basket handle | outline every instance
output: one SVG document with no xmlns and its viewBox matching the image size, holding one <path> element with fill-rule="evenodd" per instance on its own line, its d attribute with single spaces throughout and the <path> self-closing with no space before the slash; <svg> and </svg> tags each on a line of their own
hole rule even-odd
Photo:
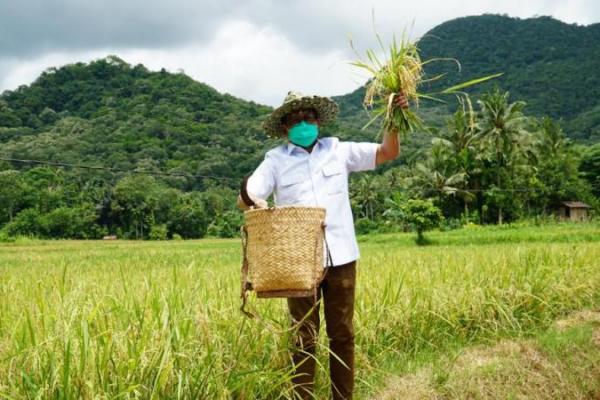
<svg viewBox="0 0 600 400">
<path fill-rule="evenodd" d="M 247 297 L 247 292 L 252 289 L 252 285 L 248 280 L 248 270 L 249 268 L 247 256 L 247 230 L 246 225 L 242 225 L 240 229 L 241 233 L 243 253 L 243 257 L 241 271 L 241 292 L 242 304 L 240 309 L 246 316 L 250 318 L 254 318 L 254 314 L 246 309 Z"/>
<path fill-rule="evenodd" d="M 326 268 L 333 267 L 333 263 L 331 253 L 328 244 L 326 236 L 326 225 L 324 222 L 322 225 L 324 241 L 325 243 L 327 255 L 327 263 Z"/>
<path fill-rule="evenodd" d="M 330 250 L 327 242 L 326 235 L 326 223 L 322 221 L 321 227 L 323 234 L 323 238 L 325 245 L 327 255 L 327 259 L 325 268 L 323 268 L 323 272 L 316 283 L 316 288 L 314 298 L 315 304 L 317 300 L 317 296 L 318 288 L 321 284 L 325 278 L 330 267 L 333 267 L 333 263 Z M 318 248 L 318 246 L 315 247 Z"/>
</svg>

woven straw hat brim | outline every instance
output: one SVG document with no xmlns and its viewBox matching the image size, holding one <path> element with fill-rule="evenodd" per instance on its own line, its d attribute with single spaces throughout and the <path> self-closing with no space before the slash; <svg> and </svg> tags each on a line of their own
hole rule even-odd
<svg viewBox="0 0 600 400">
<path fill-rule="evenodd" d="M 318 96 L 305 96 L 300 98 L 292 100 L 275 109 L 263 123 L 263 127 L 268 135 L 272 137 L 281 137 L 287 134 L 285 127 L 282 125 L 281 120 L 287 113 L 305 108 L 314 108 L 317 112 L 321 125 L 327 124 L 335 119 L 339 111 L 338 105 L 330 98 Z"/>
</svg>

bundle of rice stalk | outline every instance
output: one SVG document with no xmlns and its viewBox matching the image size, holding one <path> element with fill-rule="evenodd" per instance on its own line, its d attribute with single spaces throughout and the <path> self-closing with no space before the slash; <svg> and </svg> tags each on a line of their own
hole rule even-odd
<svg viewBox="0 0 600 400">
<path fill-rule="evenodd" d="M 383 61 L 379 59 L 373 50 L 366 50 L 367 61 L 362 61 L 350 39 L 350 43 L 359 59 L 350 64 L 368 71 L 371 77 L 366 86 L 366 92 L 363 103 L 367 110 L 371 110 L 374 116 L 363 128 L 364 129 L 383 116 L 382 131 L 387 131 L 393 134 L 406 134 L 424 126 L 423 122 L 413 109 L 401 107 L 397 100 L 398 95 L 403 94 L 407 101 L 418 107 L 420 99 L 426 99 L 444 102 L 433 95 L 440 94 L 453 94 L 466 95 L 462 89 L 502 75 L 501 73 L 482 77 L 458 84 L 433 94 L 419 93 L 419 85 L 442 78 L 446 74 L 441 74 L 429 79 L 424 79 L 423 67 L 430 62 L 439 61 L 453 61 L 460 67 L 458 60 L 449 58 L 435 58 L 424 61 L 420 58 L 418 46 L 415 42 L 411 42 L 403 35 L 402 40 L 398 43 L 395 37 L 387 49 L 383 44 L 380 37 L 376 34 L 377 39 L 383 51 L 388 53 L 389 57 Z"/>
</svg>

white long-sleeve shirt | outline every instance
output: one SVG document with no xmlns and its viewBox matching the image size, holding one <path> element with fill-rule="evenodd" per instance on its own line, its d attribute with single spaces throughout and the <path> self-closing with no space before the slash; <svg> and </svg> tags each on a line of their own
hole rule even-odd
<svg viewBox="0 0 600 400">
<path fill-rule="evenodd" d="M 348 177 L 350 172 L 369 170 L 375 169 L 378 144 L 363 142 L 345 142 L 333 137 L 319 138 L 310 154 L 304 149 L 289 142 L 268 151 L 264 159 L 248 180 L 247 191 L 265 200 L 273 193 L 276 206 L 316 206 L 326 208 L 326 236 L 334 267 L 359 259 L 360 254 L 355 234 L 348 189 Z"/>
</svg>

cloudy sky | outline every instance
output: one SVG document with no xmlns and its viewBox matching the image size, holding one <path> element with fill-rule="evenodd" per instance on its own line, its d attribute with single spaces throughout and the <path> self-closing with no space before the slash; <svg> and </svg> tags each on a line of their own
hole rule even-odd
<svg viewBox="0 0 600 400">
<path fill-rule="evenodd" d="M 344 94 L 358 87 L 365 79 L 347 63 L 354 58 L 348 39 L 351 35 L 359 51 L 374 46 L 372 12 L 379 33 L 386 39 L 408 28 L 412 38 L 417 38 L 439 23 L 456 17 L 486 13 L 500 13 L 523 18 L 539 15 L 549 15 L 566 22 L 584 25 L 600 22 L 600 4 L 595 0 L 447 0 L 443 1 L 423 0 L 412 2 L 396 0 L 359 1 L 355 0 L 211 0 L 0 0 L 0 91 L 31 83 L 45 68 L 81 61 L 86 62 L 114 53 L 130 64 L 142 63 L 152 70 L 163 68 L 174 72 L 182 70 L 194 79 L 207 83 L 222 92 L 269 105 L 280 105 L 286 92 L 291 89 L 313 94 L 328 95 Z"/>
</svg>

